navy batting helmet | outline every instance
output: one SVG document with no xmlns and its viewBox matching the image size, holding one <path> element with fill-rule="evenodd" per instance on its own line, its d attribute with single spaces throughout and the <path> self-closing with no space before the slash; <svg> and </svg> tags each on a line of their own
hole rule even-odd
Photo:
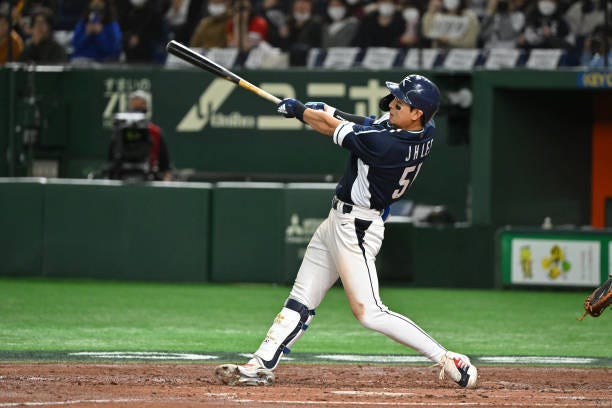
<svg viewBox="0 0 612 408">
<path fill-rule="evenodd" d="M 399 84 L 387 81 L 386 84 L 392 95 L 407 104 L 422 111 L 423 112 L 422 123 L 424 125 L 432 118 L 439 109 L 440 101 L 440 92 L 437 86 L 430 80 L 422 75 L 412 74 L 405 77 Z"/>
</svg>

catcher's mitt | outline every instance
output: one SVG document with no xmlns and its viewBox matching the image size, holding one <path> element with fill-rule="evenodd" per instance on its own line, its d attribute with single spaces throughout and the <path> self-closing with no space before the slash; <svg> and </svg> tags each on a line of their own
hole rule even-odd
<svg viewBox="0 0 612 408">
<path fill-rule="evenodd" d="M 585 312 L 579 320 L 582 320 L 586 315 L 590 315 L 594 317 L 600 316 L 603 311 L 612 303 L 612 274 L 611 277 L 602 285 L 594 290 L 585 300 L 584 305 Z"/>
</svg>

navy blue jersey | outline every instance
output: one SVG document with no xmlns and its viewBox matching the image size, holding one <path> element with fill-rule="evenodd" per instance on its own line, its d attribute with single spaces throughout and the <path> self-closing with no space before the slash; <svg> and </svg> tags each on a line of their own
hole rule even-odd
<svg viewBox="0 0 612 408">
<path fill-rule="evenodd" d="M 381 211 L 402 196 L 418 175 L 424 160 L 430 152 L 434 140 L 435 126 L 433 119 L 420 131 L 408 131 L 394 128 L 385 120 L 379 123 L 368 126 L 357 125 L 351 122 L 342 122 L 335 130 L 333 136 L 333 142 L 351 151 L 346 170 L 336 188 L 336 195 L 342 201 L 362 207 L 374 209 Z"/>
</svg>

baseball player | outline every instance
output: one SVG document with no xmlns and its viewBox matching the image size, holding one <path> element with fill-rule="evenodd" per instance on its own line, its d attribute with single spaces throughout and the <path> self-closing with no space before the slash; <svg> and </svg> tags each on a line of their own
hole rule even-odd
<svg viewBox="0 0 612 408">
<path fill-rule="evenodd" d="M 340 277 L 354 316 L 368 329 L 375 330 L 404 345 L 410 347 L 441 366 L 440 379 L 447 375 L 461 387 L 474 388 L 477 381 L 477 370 L 467 356 L 449 351 L 407 317 L 388 309 L 380 298 L 375 259 L 383 240 L 385 219 L 390 204 L 401 198 L 417 176 L 432 147 L 435 128 L 433 117 L 439 108 L 440 94 L 438 87 L 426 77 L 412 74 L 405 77 L 400 83 L 386 82 L 389 94 L 380 100 L 381 109 L 388 112 L 377 120 L 341 112 L 323 103 L 310 103 L 306 106 L 297 100 L 288 98 L 278 103 L 277 110 L 287 118 L 298 118 L 318 132 L 331 137 L 334 143 L 348 150 L 350 154 L 345 173 L 337 185 L 328 217 L 318 228 L 311 239 L 289 296 L 253 357 L 244 365 L 224 364 L 215 368 L 216 376 L 224 383 L 230 385 L 270 385 L 274 383 L 274 371 L 281 358 L 308 328 L 318 306 L 329 289 Z"/>
</svg>

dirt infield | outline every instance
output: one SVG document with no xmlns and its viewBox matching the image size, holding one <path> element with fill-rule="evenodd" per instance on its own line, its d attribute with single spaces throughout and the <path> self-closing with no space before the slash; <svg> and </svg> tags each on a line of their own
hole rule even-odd
<svg viewBox="0 0 612 408">
<path fill-rule="evenodd" d="M 214 377 L 214 366 L 209 364 L 175 364 L 131 363 L 123 364 L 75 363 L 0 363 L 0 407 L 39 406 L 104 407 L 257 407 L 434 407 L 612 407 L 612 368 L 579 368 L 479 367 L 479 387 L 474 390 L 461 389 L 449 380 L 438 381 L 438 368 L 422 366 L 408 366 L 283 364 L 276 370 L 277 382 L 273 387 L 229 387 L 218 384 Z"/>
</svg>

